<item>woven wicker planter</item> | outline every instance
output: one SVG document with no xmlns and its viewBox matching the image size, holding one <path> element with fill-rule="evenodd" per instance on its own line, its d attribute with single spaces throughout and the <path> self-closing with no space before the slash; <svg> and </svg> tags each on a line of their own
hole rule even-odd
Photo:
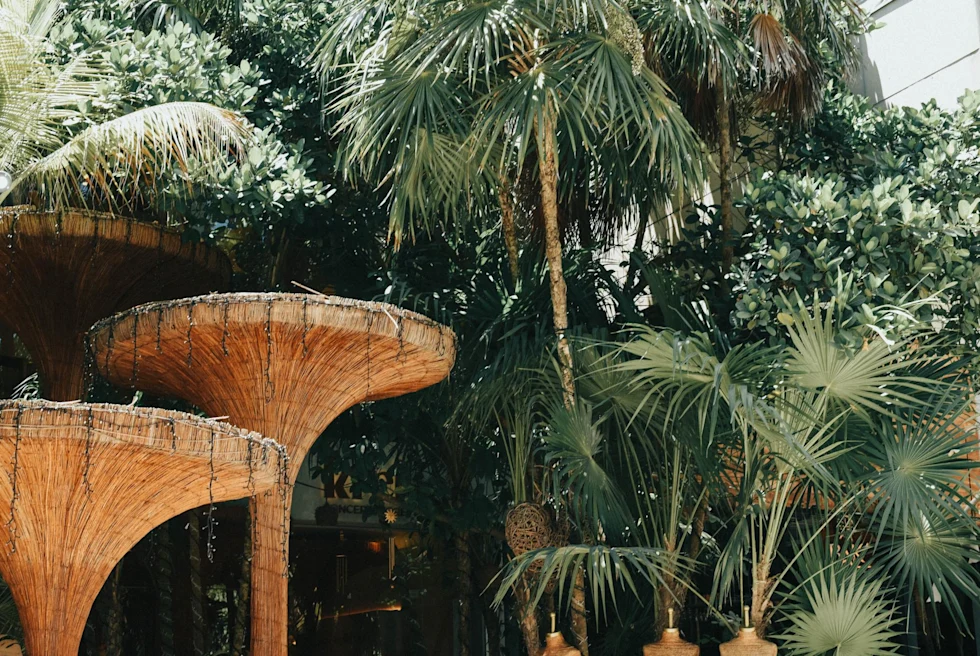
<svg viewBox="0 0 980 656">
<path fill-rule="evenodd" d="M 60 401 L 77 400 L 84 394 L 84 334 L 95 321 L 140 303 L 224 289 L 230 276 L 230 263 L 220 251 L 197 244 L 183 243 L 179 233 L 159 226 L 87 211 L 44 212 L 24 207 L 0 208 L 0 321 L 20 336 L 39 370 L 45 397 Z"/>
<path fill-rule="evenodd" d="M 765 640 L 757 635 L 754 628 L 742 628 L 736 638 L 719 646 L 721 656 L 777 656 L 777 647 L 775 644 Z"/>
<path fill-rule="evenodd" d="M 645 645 L 643 649 L 643 656 L 697 656 L 701 653 L 698 646 L 686 641 L 680 637 L 679 630 L 675 628 L 666 628 L 658 642 Z"/>
<path fill-rule="evenodd" d="M 287 448 L 291 458 L 289 478 L 294 481 L 311 446 L 335 417 L 358 402 L 402 395 L 436 383 L 448 375 L 455 357 L 455 337 L 449 330 L 421 316 L 389 306 L 315 295 L 250 293 L 214 295 L 139 307 L 97 324 L 90 334 L 90 349 L 99 372 L 114 383 L 187 400 L 214 416 L 227 416 L 232 423 L 273 437 Z M 288 534 L 288 519 L 272 495 L 254 498 L 252 579 L 251 656 L 285 656 L 287 652 L 288 600 L 280 549 Z"/>
<path fill-rule="evenodd" d="M 511 509 L 506 516 L 505 525 L 505 536 L 508 544 L 515 556 L 519 556 L 527 552 L 555 545 L 555 532 L 554 523 L 548 510 L 538 503 L 522 503 Z"/>
<path fill-rule="evenodd" d="M 150 530 L 179 513 L 202 505 L 278 488 L 285 500 L 285 458 L 276 443 L 231 426 L 181 413 L 120 406 L 5 401 L 0 403 L 0 501 L 0 572 L 10 587 L 20 615 L 30 656 L 76 656 L 90 607 L 113 567 Z"/>
<path fill-rule="evenodd" d="M 581 656 L 581 652 L 567 643 L 560 632 L 547 633 L 545 647 L 541 656 Z"/>
</svg>

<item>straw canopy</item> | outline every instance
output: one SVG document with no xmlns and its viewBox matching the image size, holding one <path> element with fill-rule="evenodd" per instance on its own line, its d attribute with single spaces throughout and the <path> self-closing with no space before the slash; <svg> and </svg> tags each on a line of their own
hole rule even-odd
<svg viewBox="0 0 980 656">
<path fill-rule="evenodd" d="M 28 207 L 0 208 L 0 302 L 0 321 L 17 333 L 37 365 L 46 397 L 59 401 L 78 400 L 84 392 L 84 334 L 95 321 L 140 303 L 224 289 L 230 279 L 230 263 L 220 250 L 196 243 L 184 243 L 179 232 L 161 226 L 94 212 L 75 210 L 57 212 L 41 211 Z"/>
<path fill-rule="evenodd" d="M 76 656 L 92 603 L 113 567 L 148 532 L 171 517 L 201 505 L 276 489 L 284 503 L 286 462 L 284 451 L 272 441 L 229 425 L 183 413 L 123 406 L 44 402 L 0 401 L 0 465 L 7 470 L 0 478 L 0 572 L 10 588 L 19 611 L 30 656 Z"/>
<path fill-rule="evenodd" d="M 89 347 L 97 370 L 111 382 L 189 401 L 213 416 L 227 416 L 232 423 L 271 436 L 286 447 L 291 457 L 290 481 L 294 481 L 309 449 L 334 418 L 356 403 L 401 395 L 432 385 L 448 375 L 455 358 L 455 337 L 451 331 L 422 316 L 387 305 L 309 294 L 242 293 L 213 295 L 142 306 L 97 323 L 90 333 Z M 252 619 L 252 656 L 285 655 L 287 647 L 287 585 L 277 551 L 288 525 L 273 498 L 259 495 L 253 506 Z"/>
</svg>

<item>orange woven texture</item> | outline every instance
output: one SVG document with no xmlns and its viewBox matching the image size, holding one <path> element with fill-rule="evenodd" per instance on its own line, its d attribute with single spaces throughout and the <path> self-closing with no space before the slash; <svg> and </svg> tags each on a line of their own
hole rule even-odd
<svg viewBox="0 0 980 656">
<path fill-rule="evenodd" d="M 92 603 L 115 564 L 154 527 L 183 512 L 208 503 L 239 498 L 281 486 L 283 462 L 281 449 L 269 440 L 231 426 L 181 413 L 123 406 L 0 401 L 0 458 L 7 475 L 0 475 L 0 572 L 12 591 L 24 630 L 27 650 L 31 656 L 75 656 Z"/>
<path fill-rule="evenodd" d="M 701 653 L 699 647 L 681 638 L 677 629 L 665 629 L 659 641 L 654 643 L 648 644 L 643 647 L 643 656 L 697 656 Z"/>
<path fill-rule="evenodd" d="M 142 306 L 98 323 L 91 331 L 89 345 L 98 371 L 113 383 L 190 401 L 213 416 L 227 416 L 232 423 L 265 434 L 286 447 L 291 458 L 289 481 L 293 483 L 311 446 L 338 414 L 360 402 L 402 395 L 436 383 L 448 375 L 455 358 L 455 338 L 452 332 L 424 317 L 391 306 L 309 294 L 241 293 L 212 295 Z M 290 526 L 275 498 L 262 494 L 253 499 L 253 530 L 251 656 L 287 655 L 287 584 L 281 564 Z"/>
<path fill-rule="evenodd" d="M 156 225 L 85 211 L 44 212 L 24 207 L 0 208 L 0 320 L 19 336 L 38 365 L 46 397 L 61 401 L 78 400 L 84 392 L 84 334 L 96 320 L 140 303 L 224 289 L 230 277 L 230 263 L 220 251 L 200 244 L 183 243 L 178 232 Z"/>
<path fill-rule="evenodd" d="M 556 632 L 547 634 L 545 646 L 541 656 L 581 656 L 581 652 L 577 649 L 566 642 L 563 636 L 560 632 Z"/>
<path fill-rule="evenodd" d="M 756 633 L 754 629 L 746 629 L 742 628 L 738 636 L 732 640 L 719 646 L 721 656 L 777 656 L 777 646 L 774 644 L 759 637 Z"/>
</svg>

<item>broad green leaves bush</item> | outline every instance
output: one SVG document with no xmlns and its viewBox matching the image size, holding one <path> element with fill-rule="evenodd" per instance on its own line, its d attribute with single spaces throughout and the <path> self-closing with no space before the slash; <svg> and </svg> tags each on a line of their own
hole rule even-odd
<svg viewBox="0 0 980 656">
<path fill-rule="evenodd" d="M 740 254 L 731 276 L 736 302 L 732 323 L 747 332 L 779 336 L 798 297 L 805 302 L 833 300 L 844 340 L 858 346 L 871 329 L 897 334 L 917 321 L 956 336 L 966 345 L 977 345 L 980 336 L 980 93 L 964 95 L 956 112 L 945 112 L 931 103 L 919 110 L 906 107 L 881 111 L 852 96 L 839 93 L 828 100 L 828 107 L 813 129 L 787 148 L 792 157 L 781 171 L 755 170 L 739 203 L 746 222 Z M 911 314 L 894 311 L 894 306 L 917 301 Z"/>
<path fill-rule="evenodd" d="M 190 229 L 206 236 L 224 228 L 246 228 L 265 233 L 286 224 L 305 223 L 309 212 L 326 206 L 336 189 L 323 180 L 312 150 L 306 145 L 321 135 L 317 121 L 319 102 L 313 85 L 308 89 L 295 86 L 293 73 L 282 74 L 306 56 L 316 37 L 313 33 L 306 35 L 306 42 L 295 32 L 285 42 L 276 29 L 293 25 L 285 19 L 263 23 L 269 15 L 278 15 L 282 9 L 299 21 L 294 3 L 271 0 L 253 0 L 242 5 L 244 23 L 238 37 L 253 32 L 251 41 L 235 49 L 217 36 L 178 21 L 156 27 L 132 20 L 132 7 L 109 7 L 83 0 L 72 7 L 55 40 L 61 56 L 66 59 L 82 53 L 105 62 L 110 73 L 101 83 L 101 96 L 82 109 L 88 121 L 94 123 L 152 104 L 176 101 L 206 102 L 243 113 L 258 129 L 242 167 L 231 162 L 188 200 L 176 196 L 163 198 L 166 209 L 190 221 Z M 275 39 L 276 50 L 262 45 L 265 39 Z M 174 186 L 187 184 L 179 179 Z"/>
</svg>

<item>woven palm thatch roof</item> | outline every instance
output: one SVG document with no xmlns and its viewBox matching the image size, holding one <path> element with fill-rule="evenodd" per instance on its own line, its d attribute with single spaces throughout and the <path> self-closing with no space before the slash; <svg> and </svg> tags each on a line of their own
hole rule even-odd
<svg viewBox="0 0 980 656">
<path fill-rule="evenodd" d="M 84 334 L 96 320 L 141 303 L 223 289 L 230 279 L 230 262 L 219 250 L 195 243 L 184 243 L 179 232 L 158 225 L 82 210 L 51 212 L 25 207 L 0 208 L 0 321 L 19 335 L 39 369 L 46 397 L 61 401 L 80 399 L 84 389 Z"/>
<path fill-rule="evenodd" d="M 179 513 L 206 504 L 276 489 L 285 502 L 285 454 L 275 442 L 232 426 L 182 413 L 123 406 L 41 402 L 5 401 L 0 402 L 0 527 L 0 572 L 10 588 L 20 613 L 28 653 L 34 656 L 75 656 L 92 603 L 114 565 L 150 530 Z"/>
<path fill-rule="evenodd" d="M 291 457 L 290 478 L 293 482 L 313 443 L 336 416 L 359 402 L 402 395 L 436 383 L 447 376 L 455 359 L 455 337 L 450 330 L 420 315 L 383 304 L 308 294 L 243 293 L 221 294 L 141 306 L 100 322 L 90 332 L 89 348 L 97 370 L 113 383 L 190 401 L 213 416 L 227 416 L 231 422 L 274 438 L 286 447 Z M 287 587 L 277 549 L 288 531 L 274 498 L 260 495 L 254 499 L 253 520 L 251 651 L 252 656 L 286 656 Z"/>
</svg>

